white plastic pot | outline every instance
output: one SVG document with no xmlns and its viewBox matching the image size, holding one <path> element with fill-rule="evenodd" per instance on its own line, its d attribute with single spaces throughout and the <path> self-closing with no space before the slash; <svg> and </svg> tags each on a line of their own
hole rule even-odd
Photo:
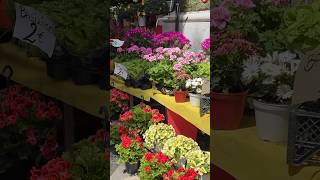
<svg viewBox="0 0 320 180">
<path fill-rule="evenodd" d="M 146 26 L 146 16 L 139 16 L 138 19 L 138 23 L 140 27 L 142 27 Z"/>
<path fill-rule="evenodd" d="M 196 107 L 200 107 L 200 101 L 201 95 L 199 94 L 189 93 L 190 102 L 192 106 Z"/>
<path fill-rule="evenodd" d="M 287 140 L 288 132 L 289 110 L 289 106 L 287 105 L 281 105 L 264 103 L 256 100 L 253 100 L 253 104 L 255 111 L 256 126 L 257 130 L 258 137 L 262 139 L 263 140 L 274 142 L 286 142 Z"/>
</svg>

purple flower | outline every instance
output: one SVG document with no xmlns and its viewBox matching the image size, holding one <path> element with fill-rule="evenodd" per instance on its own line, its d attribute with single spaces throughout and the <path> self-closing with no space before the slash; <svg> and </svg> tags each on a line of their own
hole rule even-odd
<svg viewBox="0 0 320 180">
<path fill-rule="evenodd" d="M 210 38 L 208 38 L 204 40 L 201 42 L 201 47 L 203 51 L 206 51 L 210 49 L 211 42 Z"/>
<path fill-rule="evenodd" d="M 213 26 L 221 30 L 225 28 L 227 24 L 231 19 L 230 13 L 229 12 L 226 8 L 222 7 L 216 7 L 211 10 L 211 22 Z"/>
<path fill-rule="evenodd" d="M 255 7 L 255 5 L 252 0 L 234 0 L 234 4 L 238 6 L 243 8 L 248 9 Z"/>
<path fill-rule="evenodd" d="M 129 53 L 138 52 L 139 48 L 137 45 L 134 45 L 129 48 L 127 50 Z"/>
<path fill-rule="evenodd" d="M 180 32 L 166 32 L 159 34 L 155 36 L 154 35 L 153 41 L 155 46 L 172 47 L 181 47 L 181 48 L 190 43 L 190 41 Z"/>
</svg>

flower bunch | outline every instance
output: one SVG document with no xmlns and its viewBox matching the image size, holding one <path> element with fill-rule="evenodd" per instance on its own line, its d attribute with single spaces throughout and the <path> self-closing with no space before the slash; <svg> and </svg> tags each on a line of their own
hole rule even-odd
<svg viewBox="0 0 320 180">
<path fill-rule="evenodd" d="M 186 137 L 182 135 L 178 135 L 178 136 L 170 138 L 165 142 L 163 147 L 162 152 L 171 158 L 175 158 L 177 160 L 184 158 L 189 151 L 196 150 L 200 150 L 200 148 L 197 143 L 193 139 Z"/>
<path fill-rule="evenodd" d="M 148 130 L 144 133 L 143 137 L 145 141 L 145 146 L 149 149 L 155 149 L 156 151 L 160 151 L 163 147 L 164 143 L 169 139 L 173 137 L 175 137 L 176 134 L 174 128 L 170 125 L 169 125 L 162 123 L 158 123 L 160 124 L 155 124 L 150 126 Z"/>
<path fill-rule="evenodd" d="M 168 47 L 166 48 L 173 47 L 177 47 L 181 48 L 185 47 L 187 48 L 191 46 L 190 43 L 190 41 L 180 32 L 165 32 L 154 36 L 153 38 L 154 46 L 157 47 L 161 46 L 162 47 Z"/>
<path fill-rule="evenodd" d="M 51 160 L 46 164 L 39 169 L 38 169 L 35 167 L 32 168 L 31 173 L 31 180 L 51 179 L 67 180 L 71 178 L 71 175 L 69 171 L 70 171 L 71 165 L 70 163 L 61 158 L 57 158 Z"/>
<path fill-rule="evenodd" d="M 130 134 L 132 135 L 124 135 L 126 134 L 121 135 L 121 143 L 115 146 L 116 150 L 120 157 L 119 158 L 119 162 L 123 163 L 127 162 L 128 163 L 134 163 L 139 161 L 146 151 L 142 144 L 142 139 L 139 135 L 132 133 Z"/>
<path fill-rule="evenodd" d="M 130 111 L 128 111 L 121 115 L 120 116 L 119 120 L 124 123 L 123 125 L 125 126 L 128 131 L 138 129 L 138 130 L 141 135 L 153 124 L 159 123 L 165 120 L 165 119 L 164 115 L 159 112 L 159 110 L 155 109 L 151 109 L 151 107 L 146 105 L 142 106 L 138 105 L 133 107 Z"/>
<path fill-rule="evenodd" d="M 115 88 L 114 88 L 112 89 L 111 89 L 110 104 L 110 112 L 114 113 L 115 114 L 120 114 L 128 110 L 130 108 L 128 107 L 129 101 L 129 95 L 126 93 L 119 90 Z"/>
<path fill-rule="evenodd" d="M 200 175 L 206 174 L 210 172 L 210 152 L 207 152 L 199 150 L 193 150 L 195 151 L 191 151 L 186 154 L 186 159 L 187 163 L 186 166 L 188 168 L 192 168 L 197 171 Z"/>
<path fill-rule="evenodd" d="M 185 85 L 188 90 L 193 93 L 201 94 L 202 90 L 203 81 L 202 78 L 196 78 L 194 79 L 189 79 L 186 81 L 186 85 Z"/>
<path fill-rule="evenodd" d="M 161 178 L 163 174 L 167 172 L 171 167 L 171 163 L 169 157 L 168 157 L 161 152 L 154 154 L 150 152 L 146 152 L 141 160 L 141 164 L 139 168 L 139 171 L 138 176 L 142 179 L 150 180 L 157 179 Z"/>
<path fill-rule="evenodd" d="M 55 158 L 57 156 L 57 152 L 58 144 L 55 136 L 51 135 L 47 135 L 47 137 L 45 141 L 44 145 L 41 146 L 40 150 L 43 156 L 44 157 L 48 160 Z"/>
<path fill-rule="evenodd" d="M 179 167 L 177 170 L 171 169 L 166 173 L 162 175 L 163 180 L 193 180 L 197 178 L 198 174 L 194 169 L 190 168 L 191 169 L 186 169 L 183 167 Z"/>
<path fill-rule="evenodd" d="M 293 94 L 293 90 L 294 76 L 300 61 L 297 57 L 297 55 L 288 51 L 286 51 L 281 53 L 275 52 L 271 55 L 269 54 L 265 57 L 261 57 L 255 56 L 248 59 L 244 64 L 244 70 L 242 74 L 242 81 L 247 84 L 256 87 L 253 91 L 259 99 L 269 103 L 275 103 L 286 104 L 290 103 Z"/>
<path fill-rule="evenodd" d="M 151 47 L 153 43 L 152 41 L 153 37 L 153 33 L 148 30 L 149 29 L 138 27 L 130 29 L 125 33 L 125 39 L 126 43 L 130 46 L 131 45 L 136 45 L 140 47 L 144 46 L 145 47 Z"/>
<path fill-rule="evenodd" d="M 182 90 L 186 89 L 185 86 L 187 80 L 191 78 L 191 75 L 186 73 L 185 71 L 179 71 L 175 72 L 175 89 L 178 90 Z"/>
<path fill-rule="evenodd" d="M 211 11 L 211 23 L 213 26 L 214 27 L 219 29 L 220 30 L 224 29 L 229 21 L 231 20 L 231 15 L 227 8 L 223 7 L 224 6 L 220 6 L 218 7 L 214 7 Z"/>
<path fill-rule="evenodd" d="M 210 54 L 211 40 L 210 38 L 206 38 L 208 39 L 204 39 L 201 43 L 201 46 L 202 50 L 208 54 Z"/>
<path fill-rule="evenodd" d="M 120 144 L 118 143 L 120 143 L 120 139 L 121 135 L 126 134 L 127 134 L 127 130 L 123 125 L 119 124 L 112 124 L 110 128 L 110 145 Z"/>
</svg>

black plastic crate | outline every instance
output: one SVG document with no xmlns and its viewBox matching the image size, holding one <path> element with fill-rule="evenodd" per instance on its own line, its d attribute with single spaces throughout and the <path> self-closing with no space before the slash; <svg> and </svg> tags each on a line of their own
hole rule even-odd
<svg viewBox="0 0 320 180">
<path fill-rule="evenodd" d="M 293 165 L 316 164 L 320 164 L 320 112 L 313 112 L 305 110 L 300 109 L 301 106 L 295 106 L 292 110 L 290 116 L 288 134 L 287 160 L 288 164 Z"/>
<path fill-rule="evenodd" d="M 202 116 L 206 114 L 209 114 L 210 112 L 210 97 L 208 96 L 202 95 L 200 101 L 200 116 Z"/>
</svg>

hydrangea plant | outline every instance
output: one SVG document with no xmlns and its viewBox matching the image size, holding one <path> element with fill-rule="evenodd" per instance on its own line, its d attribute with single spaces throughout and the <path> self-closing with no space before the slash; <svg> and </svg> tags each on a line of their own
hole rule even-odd
<svg viewBox="0 0 320 180">
<path fill-rule="evenodd" d="M 186 154 L 187 165 L 185 166 L 188 168 L 192 168 L 197 171 L 200 175 L 206 174 L 210 172 L 210 152 L 198 150 L 193 150 L 195 151 L 191 151 Z"/>
</svg>

